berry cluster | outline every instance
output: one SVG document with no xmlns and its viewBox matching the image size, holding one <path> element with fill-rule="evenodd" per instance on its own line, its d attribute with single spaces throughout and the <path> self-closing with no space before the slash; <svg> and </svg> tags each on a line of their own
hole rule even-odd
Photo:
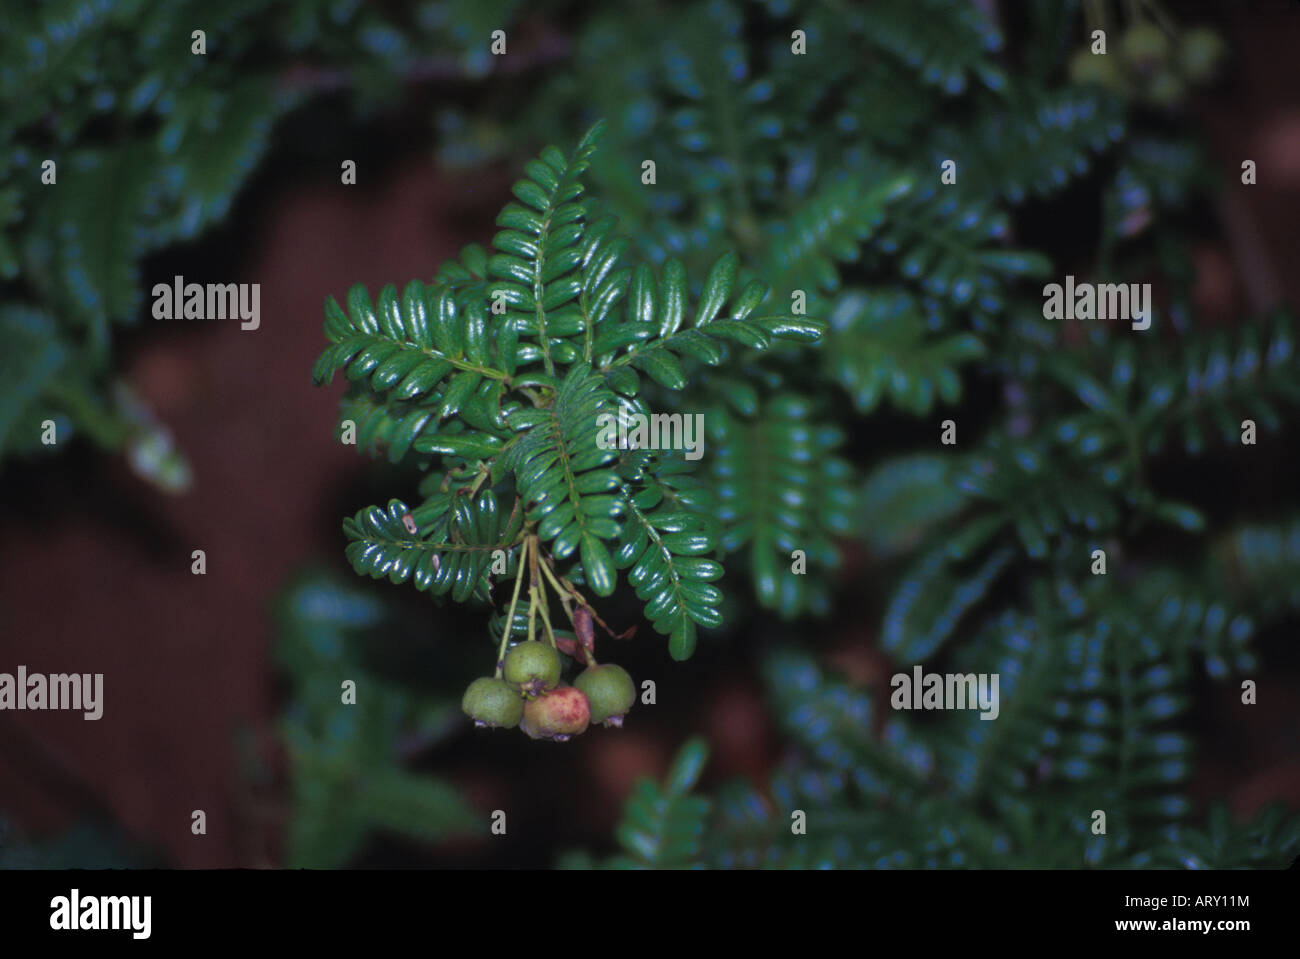
<svg viewBox="0 0 1300 959">
<path fill-rule="evenodd" d="M 530 738 L 563 741 L 584 732 L 592 722 L 618 727 L 637 697 L 633 680 L 621 666 L 597 663 L 595 656 L 595 623 L 617 638 L 630 638 L 635 629 L 616 635 L 598 615 L 576 586 L 559 572 L 534 532 L 522 537 L 513 593 L 503 623 L 495 674 L 474 680 L 463 695 L 462 710 L 480 727 L 507 728 L 520 727 Z M 551 597 L 556 598 L 573 627 L 573 633 L 565 635 L 552 627 Z M 570 685 L 562 684 L 563 651 L 585 666 Z M 523 584 L 527 583 L 527 613 L 517 618 Z M 508 646 L 514 632 L 527 632 L 524 640 Z M 543 638 L 538 638 L 539 621 Z"/>
<path fill-rule="evenodd" d="M 564 741 L 585 731 L 591 722 L 618 727 L 635 700 L 635 687 L 629 674 L 618 665 L 592 663 L 576 677 L 572 686 L 560 685 L 562 662 L 557 648 L 541 641 L 531 640 L 514 645 L 502 660 L 498 675 L 474 680 L 464 693 L 462 709 L 479 727 L 512 728 L 518 725 L 530 738 Z"/>
<path fill-rule="evenodd" d="M 1101 55 L 1088 48 L 1078 51 L 1070 62 L 1071 79 L 1080 83 L 1097 83 L 1122 96 L 1158 106 L 1170 106 L 1183 101 L 1192 86 L 1212 80 L 1226 52 L 1226 45 L 1216 32 L 1208 28 L 1198 27 L 1180 31 L 1150 22 L 1137 21 L 1129 24 L 1120 38 L 1118 57 Z"/>
</svg>

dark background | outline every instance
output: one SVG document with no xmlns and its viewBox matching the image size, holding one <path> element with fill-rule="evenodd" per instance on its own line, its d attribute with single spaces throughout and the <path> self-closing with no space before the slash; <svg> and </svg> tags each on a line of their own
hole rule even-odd
<svg viewBox="0 0 1300 959">
<path fill-rule="evenodd" d="M 44 465 L 11 464 L 0 477 L 0 636 L 6 668 L 105 673 L 105 721 L 87 723 L 76 713 L 6 713 L 0 720 L 0 811 L 30 838 L 58 836 L 81 823 L 103 825 L 150 862 L 187 867 L 253 866 L 278 862 L 285 773 L 274 726 L 284 692 L 272 664 L 272 599 L 290 575 L 311 560 L 352 577 L 343 559 L 341 517 L 390 494 L 371 461 L 335 440 L 335 410 L 343 386 L 312 388 L 309 368 L 322 346 L 321 303 L 358 281 L 371 287 L 427 275 L 468 241 L 486 242 L 515 171 L 504 164 L 471 174 L 448 172 L 434 162 L 433 106 L 451 91 L 437 79 L 413 81 L 399 113 L 384 114 L 362 138 L 340 143 L 329 134 L 329 96 L 277 127 L 270 159 L 241 195 L 230 217 L 200 241 L 147 262 L 144 286 L 182 276 L 261 283 L 261 329 L 243 333 L 233 321 L 147 321 L 118 340 L 123 372 L 170 428 L 195 469 L 192 490 L 166 499 L 134 478 L 121 463 L 83 445 Z M 557 851 L 577 845 L 604 849 L 620 803 L 638 774 L 662 774 L 674 749 L 690 729 L 708 735 L 714 752 L 708 777 L 761 776 L 774 754 L 757 683 L 707 646 L 686 666 L 670 665 L 663 644 L 648 640 L 624 660 L 654 675 L 675 669 L 673 690 L 619 734 L 596 734 L 542 753 L 522 743 L 488 742 L 468 729 L 437 755 L 437 773 L 461 785 L 476 807 L 518 809 L 522 823 L 546 823 L 546 841 L 517 838 L 431 847 L 375 839 L 359 860 L 365 864 L 550 865 Z M 1234 4 L 1223 22 L 1234 53 L 1228 77 L 1188 106 L 1228 183 L 1248 157 L 1271 171 L 1256 187 L 1223 192 L 1225 234 L 1197 250 L 1197 295 L 1205 321 L 1222 323 L 1278 300 L 1299 304 L 1300 101 L 1295 90 L 1300 18 L 1275 7 Z M 1300 700 L 1300 662 L 1278 655 L 1284 639 L 1264 637 L 1272 680 L 1289 689 L 1249 710 L 1232 709 L 1233 689 L 1218 690 L 1192 732 L 1200 745 L 1193 799 L 1225 796 L 1239 816 L 1277 798 L 1300 804 L 1300 756 L 1295 745 L 1294 704 Z M 822 628 L 834 661 L 859 683 L 882 680 L 871 619 L 857 619 L 851 603 Z M 413 610 L 430 606 L 415 590 L 369 582 L 367 588 Z M 431 652 L 461 639 L 429 610 Z M 207 811 L 208 835 L 191 836 L 189 810 Z M 358 186 L 339 184 L 339 162 L 358 162 Z M 190 552 L 206 550 L 207 575 L 192 576 Z M 850 556 L 842 575 L 859 573 L 862 558 Z"/>
</svg>

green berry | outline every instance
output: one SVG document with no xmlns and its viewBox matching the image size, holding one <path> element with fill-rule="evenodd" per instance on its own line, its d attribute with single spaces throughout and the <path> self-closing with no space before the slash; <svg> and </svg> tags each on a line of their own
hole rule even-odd
<svg viewBox="0 0 1300 959">
<path fill-rule="evenodd" d="M 1190 29 L 1179 38 L 1177 55 L 1179 67 L 1183 75 L 1194 83 L 1203 83 L 1212 80 L 1226 51 L 1224 42 L 1215 31 L 1204 27 Z"/>
<path fill-rule="evenodd" d="M 492 677 L 483 677 L 473 681 L 467 689 L 462 700 L 462 709 L 479 727 L 511 728 L 519 724 L 524 712 L 523 702 L 518 692 L 503 680 Z"/>
<path fill-rule="evenodd" d="M 1131 70 L 1140 75 L 1149 75 L 1163 65 L 1169 53 L 1169 41 L 1163 30 L 1151 23 L 1137 23 L 1127 29 L 1120 41 L 1120 52 Z"/>
<path fill-rule="evenodd" d="M 1172 69 L 1161 69 L 1151 80 L 1145 92 L 1147 100 L 1155 105 L 1167 107 L 1176 105 L 1184 99 L 1187 91 L 1186 84 Z"/>
<path fill-rule="evenodd" d="M 527 641 L 514 646 L 505 657 L 503 667 L 504 679 L 531 699 L 553 688 L 558 684 L 561 673 L 561 661 L 559 653 L 551 645 L 538 641 Z"/>
<path fill-rule="evenodd" d="M 615 664 L 590 666 L 575 678 L 574 685 L 586 695 L 590 704 L 590 718 L 592 723 L 601 722 L 608 726 L 621 727 L 623 716 L 629 711 L 636 699 L 636 690 L 633 680 L 623 668 Z"/>
<path fill-rule="evenodd" d="M 590 723 L 590 705 L 584 693 L 575 687 L 567 686 L 555 689 L 527 702 L 523 709 L 523 716 L 520 727 L 530 738 L 564 741 L 585 731 Z"/>
<path fill-rule="evenodd" d="M 1114 59 L 1104 54 L 1094 54 L 1086 49 L 1077 52 L 1071 59 L 1069 70 L 1071 80 L 1075 83 L 1097 85 L 1118 91 L 1123 88 L 1123 79 Z"/>
</svg>

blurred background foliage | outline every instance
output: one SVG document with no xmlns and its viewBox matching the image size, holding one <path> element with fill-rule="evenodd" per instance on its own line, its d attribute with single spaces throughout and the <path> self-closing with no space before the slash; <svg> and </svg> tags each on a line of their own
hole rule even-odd
<svg viewBox="0 0 1300 959">
<path fill-rule="evenodd" d="M 1274 807 L 1245 822 L 1189 796 L 1208 700 L 1237 701 L 1242 679 L 1268 689 L 1269 654 L 1285 659 L 1300 600 L 1300 519 L 1294 497 L 1298 372 L 1293 322 L 1282 304 L 1223 328 L 1198 318 L 1192 243 L 1221 234 L 1205 206 L 1238 183 L 1209 164 L 1188 102 L 1231 63 L 1215 27 L 1153 3 L 936 0 L 579 3 L 160 3 L 47 3 L 16 11 L 0 47 L 0 217 L 1 457 L 37 454 L 43 418 L 119 451 L 162 487 L 183 487 L 186 469 L 165 431 L 113 376 L 114 325 L 143 322 L 140 258 L 213 228 L 272 143 L 277 123 L 318 96 L 346 90 L 344 127 L 399 102 L 411 82 L 447 85 L 425 131 L 447 169 L 518 168 L 545 143 L 571 144 L 597 118 L 609 125 L 587 179 L 645 260 L 679 258 L 696 279 L 728 248 L 786 304 L 797 291 L 830 330 L 816 351 L 777 348 L 694 384 L 676 408 L 707 411 L 706 465 L 727 532 L 724 627 L 703 634 L 704 667 L 757 672 L 781 746 L 764 781 L 707 784 L 708 744 L 693 737 L 662 784 L 643 779 L 604 850 L 565 853 L 562 864 L 657 867 L 1282 866 L 1300 853 L 1300 817 Z M 349 864 L 373 831 L 427 841 L 484 834 L 488 817 L 447 781 L 418 768 L 467 733 L 454 697 L 463 682 L 422 644 L 418 617 L 401 630 L 384 587 L 305 572 L 281 597 L 276 658 L 288 681 L 283 728 L 289 779 L 283 863 L 316 867 Z M 1000 673 L 1000 718 L 891 711 L 887 677 L 921 663 L 928 670 Z M 1094 282 L 1152 282 L 1157 292 L 1152 328 L 1043 319 L 1041 287 L 1068 274 Z M 837 669 L 829 653 L 849 635 L 869 650 L 866 672 Z M 340 674 L 376 692 L 339 708 Z M 204 76 L 184 37 L 207 30 Z M 58 192 L 40 184 L 42 159 L 59 160 Z M 1106 60 L 1088 53 L 1091 29 L 1107 30 Z M 938 445 L 942 420 L 956 421 L 957 446 Z M 1245 418 L 1259 425 L 1258 447 L 1240 443 Z M 488 53 L 495 29 L 507 31 L 507 56 Z M 807 575 L 789 573 L 793 549 L 808 553 Z M 807 835 L 791 834 L 792 810 L 807 812 Z M 1095 809 L 1107 812 L 1107 834 L 1089 832 Z M 655 160 L 657 184 L 641 184 L 643 161 Z M 1097 548 L 1107 552 L 1107 575 L 1091 574 Z M 669 683 L 696 662 L 656 674 Z M 957 183 L 939 181 L 951 159 Z"/>
</svg>

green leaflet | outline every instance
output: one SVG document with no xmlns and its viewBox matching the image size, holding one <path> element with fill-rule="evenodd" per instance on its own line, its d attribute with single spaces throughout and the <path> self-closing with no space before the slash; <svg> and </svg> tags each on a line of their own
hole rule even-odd
<svg viewBox="0 0 1300 959">
<path fill-rule="evenodd" d="M 542 415 L 514 420 L 525 426 L 525 433 L 514 441 L 502 461 L 504 467 L 513 471 L 530 521 L 538 523 L 542 540 L 553 541 L 553 555 L 562 560 L 578 550 L 587 576 L 597 595 L 610 595 L 615 585 L 612 562 L 602 540 L 616 538 L 620 529 L 617 519 L 622 512 L 621 503 L 608 497 L 583 495 L 579 489 L 610 488 L 617 483 L 616 474 L 606 466 L 617 457 L 616 450 L 597 447 L 597 415 L 614 409 L 614 399 L 601 378 L 584 365 L 574 365 L 566 377 L 550 409 L 536 411 Z"/>
<path fill-rule="evenodd" d="M 488 273 L 507 282 L 499 286 L 514 317 L 509 321 L 538 344 L 538 354 L 548 375 L 554 375 L 557 356 L 552 355 L 552 338 L 564 338 L 584 329 L 577 315 L 552 315 L 563 306 L 571 307 L 583 288 L 578 268 L 582 264 L 585 207 L 581 199 L 584 189 L 580 179 L 603 132 L 603 124 L 597 122 L 582 139 L 569 160 L 552 147 L 527 166 L 528 179 L 517 181 L 512 190 L 523 204 L 507 204 L 496 222 L 508 229 L 495 237 L 493 244 L 500 252 L 488 260 Z"/>
<path fill-rule="evenodd" d="M 648 386 L 684 391 L 702 366 L 720 366 L 739 355 L 768 351 L 781 341 L 815 342 L 826 328 L 822 320 L 764 308 L 769 286 L 743 272 L 734 251 L 716 257 L 694 296 L 683 263 L 624 265 L 629 242 L 584 194 L 583 179 L 604 129 L 598 122 L 569 156 L 550 146 L 528 164 L 499 217 L 491 250 L 471 245 L 438 269 L 431 283 L 386 284 L 374 297 L 360 284 L 349 289 L 344 304 L 326 299 L 324 328 L 329 344 L 315 362 L 313 380 L 324 385 L 342 371 L 349 385 L 341 412 L 341 427 L 354 430 L 359 447 L 396 461 L 440 459 L 453 486 L 483 470 L 495 489 L 512 480 L 519 518 L 549 546 L 551 558 L 573 563 L 567 574 L 599 596 L 612 595 L 623 569 L 655 629 L 667 636 L 673 657 L 687 659 L 696 647 L 698 627 L 721 624 L 720 562 L 708 556 L 724 547 L 724 530 L 685 459 L 667 450 L 649 462 L 597 443 L 603 417 L 617 414 L 621 405 L 650 414 L 637 395 Z M 402 527 L 396 499 L 387 510 L 367 509 L 346 523 L 349 558 L 359 573 L 417 585 L 458 601 L 486 596 L 489 547 L 497 544 L 497 530 L 475 537 L 455 516 L 415 536 Z M 820 511 L 842 527 L 842 496 L 818 497 Z M 829 479 L 842 485 L 843 468 L 834 465 Z M 814 545 L 821 562 L 830 547 Z"/>
<path fill-rule="evenodd" d="M 886 610 L 881 636 L 882 645 L 897 657 L 900 662 L 919 663 L 929 658 L 954 634 L 964 615 L 984 597 L 998 577 L 1009 565 L 1015 554 L 1011 549 L 1004 547 L 992 552 L 971 571 L 958 572 L 949 565 L 947 548 L 940 548 L 923 557 L 906 576 Z"/>
<path fill-rule="evenodd" d="M 886 396 L 901 410 L 919 416 L 929 413 L 935 403 L 954 404 L 961 398 L 961 366 L 983 357 L 987 352 L 980 339 L 969 333 L 931 335 L 915 298 L 903 292 L 850 290 L 837 297 L 831 309 L 829 335 L 823 356 L 826 373 L 848 391 L 858 412 L 871 413 Z"/>
<path fill-rule="evenodd" d="M 48 316 L 21 307 L 7 306 L 0 311 L 0 338 L 6 346 L 0 353 L 0 377 L 7 386 L 0 394 L 0 453 L 12 450 L 33 450 L 40 447 L 40 424 L 51 411 L 42 411 L 35 401 L 67 360 L 67 351 L 58 340 L 55 326 Z"/>
<path fill-rule="evenodd" d="M 861 173 L 842 172 L 831 178 L 803 204 L 797 214 L 774 231 L 766 252 L 767 269 L 773 272 L 779 289 L 786 293 L 800 287 L 811 295 L 817 287 L 834 291 L 840 284 L 838 263 L 858 259 L 860 246 L 885 222 L 887 209 L 912 192 L 913 180 L 910 175 L 881 170 Z"/>
<path fill-rule="evenodd" d="M 420 636 L 424 625 L 401 620 L 382 608 L 361 584 L 338 581 L 319 574 L 297 576 L 277 602 L 275 658 L 293 684 L 293 707 L 285 712 L 282 728 L 292 780 L 289 797 L 292 812 L 287 835 L 286 864 L 296 868 L 329 868 L 346 864 L 370 831 L 378 829 L 428 840 L 468 834 L 476 815 L 453 785 L 401 764 L 399 742 L 415 734 L 432 743 L 446 737 L 451 727 L 447 721 L 457 704 L 415 695 L 409 690 L 369 671 L 362 655 L 376 629 L 406 637 Z M 362 691 L 355 704 L 340 712 L 337 675 L 352 677 Z"/>
<path fill-rule="evenodd" d="M 222 89 L 197 85 L 185 95 L 160 135 L 165 144 L 185 145 L 167 160 L 170 175 L 182 182 L 172 226 L 178 236 L 189 238 L 227 215 L 233 199 L 248 173 L 258 166 L 267 147 L 271 127 L 286 104 L 263 77 L 255 77 Z"/>
<path fill-rule="evenodd" d="M 940 455 L 919 454 L 911 457 L 893 458 L 874 470 L 866 479 L 858 497 L 861 520 L 858 527 L 868 545 L 885 555 L 898 554 L 915 547 L 938 524 L 952 517 L 967 505 L 967 500 L 953 487 L 951 462 Z"/>
<path fill-rule="evenodd" d="M 135 261 L 147 250 L 139 221 L 150 187 L 149 150 L 143 143 L 131 143 L 108 150 L 80 150 L 63 158 L 62 177 L 39 208 L 36 228 L 29 236 L 29 261 L 46 267 L 59 288 L 58 304 L 70 320 L 88 331 L 92 355 L 101 362 L 106 359 L 111 324 L 133 320 L 143 298 Z"/>
<path fill-rule="evenodd" d="M 704 282 L 694 314 L 693 325 L 683 329 L 689 296 L 686 274 L 680 262 L 669 259 L 659 275 L 643 264 L 628 279 L 627 321 L 620 325 L 606 321 L 589 350 L 610 377 L 627 377 L 619 371 L 623 364 L 631 364 L 659 385 L 678 392 L 687 386 L 690 361 L 717 367 L 728 359 L 732 343 L 761 351 L 772 347 L 775 338 L 796 341 L 814 341 L 822 334 L 822 324 L 789 315 L 751 316 L 768 294 L 768 286 L 755 281 L 738 288 L 738 261 L 734 254 L 726 254 L 714 262 Z M 719 315 L 729 301 L 731 305 L 730 317 Z"/>
<path fill-rule="evenodd" d="M 690 473 L 690 464 L 680 455 L 659 454 L 648 462 L 625 463 L 625 472 L 633 478 L 621 486 L 629 508 L 615 562 L 619 568 L 629 569 L 628 576 L 656 631 L 670 637 L 669 651 L 675 660 L 688 659 L 695 649 L 697 626 L 715 627 L 721 624 L 721 591 L 711 584 L 723 576 L 722 563 L 703 555 L 717 550 L 721 532 L 714 516 L 715 500 L 708 488 Z"/>
<path fill-rule="evenodd" d="M 829 607 L 826 570 L 834 568 L 838 560 L 832 537 L 852 530 L 852 469 L 836 454 L 844 438 L 838 430 L 815 419 L 812 405 L 792 394 L 780 394 L 748 417 L 737 418 L 719 407 L 709 414 L 709 479 L 718 499 L 718 515 L 723 527 L 721 544 L 725 554 L 745 549 L 758 604 L 789 618 L 805 611 L 821 612 Z M 803 562 L 803 572 L 796 572 L 796 564 Z"/>
<path fill-rule="evenodd" d="M 395 585 L 412 579 L 417 588 L 464 603 L 472 597 L 485 600 L 490 584 L 487 575 L 495 550 L 514 548 L 520 525 L 520 515 L 503 511 L 491 490 L 485 490 L 474 499 L 460 495 L 436 494 L 411 511 L 402 501 L 392 500 L 386 508 L 368 507 L 344 522 L 344 534 L 349 538 L 346 554 L 356 573 L 379 578 L 387 577 Z M 417 531 L 412 532 L 404 518 L 409 516 Z"/>
<path fill-rule="evenodd" d="M 703 739 L 693 738 L 681 747 L 662 786 L 646 778 L 639 780 L 625 806 L 622 819 L 615 834 L 625 853 L 613 862 L 614 868 L 682 868 L 694 864 L 702 844 L 711 804 L 707 799 L 692 794 L 708 758 L 708 748 Z"/>
</svg>

